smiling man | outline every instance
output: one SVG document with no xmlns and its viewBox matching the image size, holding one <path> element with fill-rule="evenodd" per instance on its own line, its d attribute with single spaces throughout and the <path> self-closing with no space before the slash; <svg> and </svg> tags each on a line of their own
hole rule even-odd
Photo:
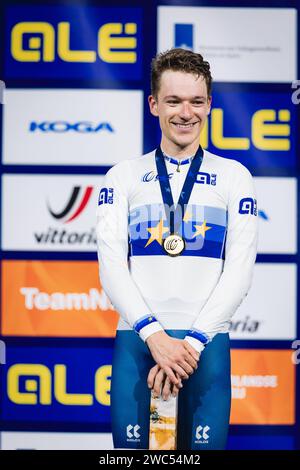
<svg viewBox="0 0 300 470">
<path fill-rule="evenodd" d="M 99 196 L 97 231 L 100 274 L 103 287 L 120 315 L 114 350 L 111 397 L 112 428 L 115 448 L 148 448 L 150 390 L 166 399 L 172 394 L 178 397 L 178 420 L 177 449 L 222 449 L 226 447 L 231 401 L 230 368 L 230 354 L 228 330 L 230 319 L 249 290 L 256 254 L 257 232 L 257 210 L 252 178 L 248 170 L 238 162 L 211 154 L 199 146 L 199 139 L 211 107 L 211 78 L 210 67 L 200 54 L 180 49 L 172 49 L 153 58 L 149 104 L 151 113 L 159 119 L 162 135 L 160 147 L 141 158 L 123 161 L 108 172 Z"/>
<path fill-rule="evenodd" d="M 175 156 L 180 159 L 180 157 L 195 154 L 199 146 L 199 137 L 210 111 L 211 101 L 210 91 L 211 83 L 211 78 L 207 77 L 207 81 L 202 75 L 196 75 L 178 70 L 166 70 L 160 74 L 156 71 L 158 76 L 152 79 L 153 87 L 152 94 L 149 98 L 149 103 L 151 112 L 154 116 L 158 116 L 162 134 L 161 146 L 165 152 Z M 153 74 L 155 69 L 153 66 Z"/>
</svg>

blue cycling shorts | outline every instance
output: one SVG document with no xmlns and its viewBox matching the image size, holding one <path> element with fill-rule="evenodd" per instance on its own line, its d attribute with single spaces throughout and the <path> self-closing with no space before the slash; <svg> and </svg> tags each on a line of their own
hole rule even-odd
<svg viewBox="0 0 300 470">
<path fill-rule="evenodd" d="M 231 397 L 230 364 L 230 342 L 228 333 L 222 333 L 215 336 L 201 354 L 198 368 L 188 379 L 183 381 L 183 388 L 179 391 L 178 404 L 177 437 L 177 449 L 186 450 L 225 449 L 226 445 L 229 425 Z M 149 449 L 149 419 L 150 391 L 147 385 L 147 379 L 149 371 L 155 364 L 147 345 L 142 341 L 134 331 L 117 331 L 115 343 L 112 372 L 111 401 L 112 431 L 115 448 Z M 165 330 L 171 336 L 183 339 L 186 334 L 186 330 Z"/>
</svg>

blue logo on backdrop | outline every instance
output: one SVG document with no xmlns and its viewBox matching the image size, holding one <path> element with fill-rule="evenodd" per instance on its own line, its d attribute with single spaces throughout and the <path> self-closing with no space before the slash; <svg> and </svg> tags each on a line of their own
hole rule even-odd
<svg viewBox="0 0 300 470">
<path fill-rule="evenodd" d="M 54 423 L 82 423 L 97 425 L 104 430 L 110 430 L 110 391 L 112 347 L 80 347 L 80 354 L 77 347 L 52 347 L 38 346 L 28 348 L 8 345 L 9 357 L 9 362 L 1 367 L 2 378 L 1 383 L 1 403 L 0 416 L 2 421 L 28 423 L 28 429 L 33 429 L 35 424 L 43 422 Z"/>
<path fill-rule="evenodd" d="M 175 24 L 175 47 L 177 48 L 181 48 L 193 50 L 193 31 L 194 25 L 192 24 Z"/>
<path fill-rule="evenodd" d="M 106 122 L 98 123 L 94 123 L 86 121 L 72 123 L 65 121 L 54 121 L 52 122 L 48 121 L 38 122 L 32 121 L 29 126 L 29 132 L 35 132 L 40 131 L 43 133 L 51 132 L 58 133 L 64 133 L 70 131 L 81 133 L 96 133 L 102 131 L 106 131 L 112 133 L 114 132 L 114 130 L 110 123 Z"/>
<path fill-rule="evenodd" d="M 263 210 L 258 210 L 258 216 L 262 219 L 266 221 L 270 220 L 270 219 L 267 213 Z"/>
<path fill-rule="evenodd" d="M 7 48 L 5 52 L 5 72 L 7 77 L 20 78 L 52 78 L 71 79 L 84 78 L 119 79 L 140 80 L 142 71 L 141 43 L 142 31 L 142 10 L 138 8 L 112 8 L 85 6 L 54 6 L 50 9 L 45 6 L 18 6 L 6 8 L 6 40 Z"/>
</svg>

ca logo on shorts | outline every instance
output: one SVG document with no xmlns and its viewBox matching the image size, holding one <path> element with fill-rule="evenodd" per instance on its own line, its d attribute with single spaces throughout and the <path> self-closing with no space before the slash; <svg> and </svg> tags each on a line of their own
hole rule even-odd
<svg viewBox="0 0 300 470">
<path fill-rule="evenodd" d="M 134 425 L 129 424 L 126 429 L 127 439 L 127 441 L 131 441 L 135 442 L 140 440 L 140 435 L 138 431 L 140 430 L 140 426 L 137 424 L 133 426 Z"/>
<path fill-rule="evenodd" d="M 210 436 L 209 436 L 208 432 L 210 431 L 210 427 L 206 425 L 207 426 L 202 427 L 200 424 L 196 429 L 195 437 L 196 437 L 195 443 L 207 444 Z"/>
</svg>

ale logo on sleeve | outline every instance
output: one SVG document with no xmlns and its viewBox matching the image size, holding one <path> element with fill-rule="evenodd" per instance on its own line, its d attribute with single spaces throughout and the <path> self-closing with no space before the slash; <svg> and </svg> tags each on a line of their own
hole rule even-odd
<svg viewBox="0 0 300 470">
<path fill-rule="evenodd" d="M 292 361 L 292 350 L 250 350 L 236 349 L 232 351 L 232 374 L 231 378 L 232 386 L 232 399 L 231 424 L 268 425 L 291 425 L 295 423 L 295 367 Z"/>
<path fill-rule="evenodd" d="M 248 197 L 240 200 L 239 207 L 239 213 L 242 214 L 249 214 L 257 216 L 257 203 L 256 199 L 250 198 L 252 197 Z"/>
<path fill-rule="evenodd" d="M 8 260 L 2 262 L 2 310 L 1 333 L 8 336 L 43 336 L 66 337 L 114 337 L 118 318 L 117 314 L 100 285 L 97 262 L 91 261 L 14 261 Z"/>
</svg>

